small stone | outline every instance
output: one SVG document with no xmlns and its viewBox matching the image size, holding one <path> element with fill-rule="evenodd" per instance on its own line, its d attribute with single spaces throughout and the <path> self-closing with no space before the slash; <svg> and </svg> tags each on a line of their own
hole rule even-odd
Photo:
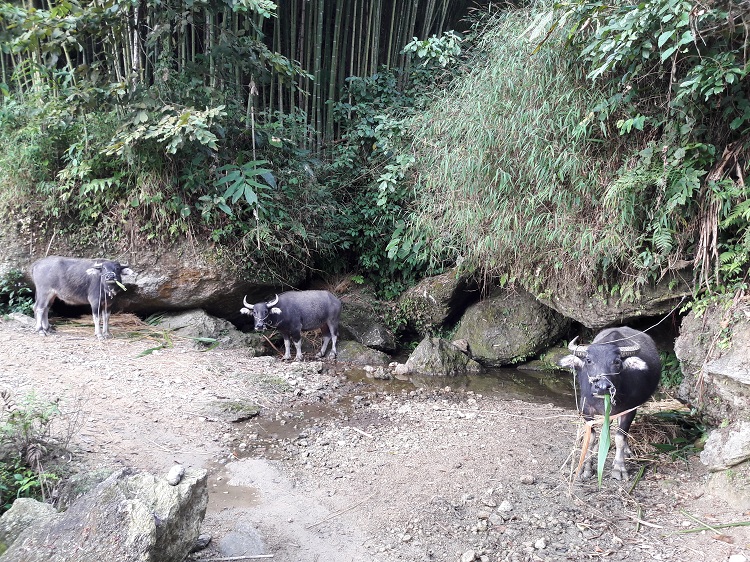
<svg viewBox="0 0 750 562">
<path fill-rule="evenodd" d="M 476 555 L 475 551 L 470 549 L 462 554 L 460 560 L 460 562 L 472 562 L 476 559 Z"/>
<path fill-rule="evenodd" d="M 411 535 L 407 533 L 402 536 L 401 539 L 402 542 L 409 542 L 412 538 L 412 536 Z"/>
<path fill-rule="evenodd" d="M 509 512 L 513 510 L 513 506 L 510 501 L 506 500 L 505 500 L 501 502 L 501 504 L 497 507 L 497 511 L 501 513 L 505 513 Z"/>
<path fill-rule="evenodd" d="M 212 536 L 208 534 L 201 534 L 196 540 L 190 552 L 196 552 L 205 549 L 212 540 Z"/>
<path fill-rule="evenodd" d="M 521 484 L 529 485 L 534 484 L 536 481 L 534 475 L 530 475 L 526 474 L 528 475 L 523 475 L 520 479 Z"/>
<path fill-rule="evenodd" d="M 534 547 L 538 550 L 542 550 L 546 548 L 547 547 L 547 543 L 545 539 L 544 538 L 540 538 L 534 543 Z"/>
<path fill-rule="evenodd" d="M 184 466 L 180 465 L 174 465 L 169 471 L 166 478 L 168 484 L 172 486 L 176 486 L 181 480 L 185 472 Z"/>
<path fill-rule="evenodd" d="M 409 369 L 405 364 L 397 363 L 393 368 L 394 375 L 397 376 L 403 376 L 408 374 L 409 373 Z"/>
</svg>

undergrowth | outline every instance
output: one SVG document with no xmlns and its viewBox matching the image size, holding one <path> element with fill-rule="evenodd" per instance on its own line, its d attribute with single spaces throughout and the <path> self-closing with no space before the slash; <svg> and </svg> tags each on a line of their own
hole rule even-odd
<svg viewBox="0 0 750 562">
<path fill-rule="evenodd" d="M 54 459 L 59 452 L 67 446 L 75 427 L 68 427 L 61 433 L 54 428 L 56 421 L 61 421 L 62 417 L 56 402 L 47 401 L 31 393 L 16 402 L 9 391 L 3 390 L 0 394 L 3 409 L 0 413 L 0 511 L 4 512 L 11 507 L 14 500 L 21 497 L 26 497 L 44 501 L 51 501 L 53 489 L 60 477 L 51 466 L 55 465 Z"/>
</svg>

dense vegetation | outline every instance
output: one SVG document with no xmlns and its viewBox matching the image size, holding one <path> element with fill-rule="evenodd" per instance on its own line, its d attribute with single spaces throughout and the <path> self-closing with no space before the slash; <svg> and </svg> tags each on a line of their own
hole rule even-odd
<svg viewBox="0 0 750 562">
<path fill-rule="evenodd" d="M 240 0 L 103 2 L 97 1 L 0 2 L 1 86 L 0 212 L 23 230 L 42 224 L 45 238 L 75 231 L 77 243 L 121 248 L 133 243 L 168 243 L 186 237 L 210 239 L 226 262 L 284 279 L 300 265 L 330 273 L 345 271 L 374 282 L 384 295 L 393 296 L 418 277 L 454 265 L 503 281 L 518 280 L 540 292 L 573 281 L 627 295 L 672 270 L 691 266 L 701 287 L 731 290 L 744 284 L 750 253 L 748 189 L 744 181 L 750 140 L 750 93 L 747 56 L 750 3 L 719 0 L 699 8 L 681 0 L 655 0 L 633 5 L 574 2 L 563 8 L 494 6 L 490 2 L 467 34 L 455 33 L 469 2 L 430 0 L 286 0 Z"/>
<path fill-rule="evenodd" d="M 693 267 L 699 287 L 724 290 L 744 287 L 750 255 L 750 192 L 745 180 L 750 152 L 750 87 L 748 60 L 750 2 L 714 2 L 703 8 L 677 0 L 654 0 L 636 5 L 574 2 L 566 11 L 520 10 L 501 14 L 488 22 L 473 55 L 472 72 L 415 121 L 413 144 L 416 202 L 397 247 L 404 258 L 450 264 L 462 260 L 471 268 L 502 279 L 519 279 L 538 291 L 553 290 L 557 283 L 592 284 L 592 288 L 618 289 L 626 296 L 650 280 L 660 279 L 671 270 Z M 432 248 L 429 256 L 412 251 L 426 246 Z"/>
</svg>

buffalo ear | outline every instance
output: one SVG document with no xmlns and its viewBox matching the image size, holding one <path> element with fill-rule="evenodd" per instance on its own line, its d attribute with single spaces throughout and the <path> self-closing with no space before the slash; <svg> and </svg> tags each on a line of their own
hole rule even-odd
<svg viewBox="0 0 750 562">
<path fill-rule="evenodd" d="M 244 307 L 240 309 L 240 313 L 249 315 L 252 314 L 252 310 L 249 308 Z"/>
<path fill-rule="evenodd" d="M 563 357 L 559 360 L 558 364 L 562 367 L 572 369 L 576 369 L 581 368 L 584 364 L 583 360 L 575 355 L 571 354 Z"/>
<path fill-rule="evenodd" d="M 281 314 L 282 310 L 277 307 L 273 307 L 270 312 L 272 313 L 270 314 L 277 314 L 275 315 Z"/>
<path fill-rule="evenodd" d="M 644 371 L 648 370 L 648 365 L 641 358 L 634 356 L 626 358 L 623 362 L 623 366 L 630 369 Z"/>
<path fill-rule="evenodd" d="M 100 274 L 101 267 L 97 268 L 95 267 L 91 267 L 85 270 L 88 275 L 96 275 Z"/>
<path fill-rule="evenodd" d="M 136 273 L 133 270 L 126 266 L 121 269 L 121 275 L 132 275 Z"/>
</svg>

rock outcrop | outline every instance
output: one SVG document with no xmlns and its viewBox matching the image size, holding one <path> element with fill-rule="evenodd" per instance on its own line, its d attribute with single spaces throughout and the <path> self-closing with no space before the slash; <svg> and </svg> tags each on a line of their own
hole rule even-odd
<svg viewBox="0 0 750 562">
<path fill-rule="evenodd" d="M 468 341 L 472 357 L 485 366 L 496 367 L 518 363 L 530 359 L 562 337 L 569 324 L 568 320 L 523 290 L 508 290 L 497 291 L 487 298 L 469 307 L 461 319 L 456 331 L 454 337 Z"/>
<path fill-rule="evenodd" d="M 427 375 L 444 376 L 456 376 L 482 372 L 482 366 L 471 358 L 458 347 L 443 339 L 428 336 L 419 344 L 406 361 L 407 372 Z"/>
<path fill-rule="evenodd" d="M 170 485 L 167 480 L 147 473 L 124 469 L 113 474 L 92 490 L 77 500 L 64 513 L 52 513 L 49 508 L 18 501 L 0 518 L 1 540 L 8 548 L 1 558 L 3 562 L 69 562 L 73 560 L 83 560 L 115 562 L 182 562 L 195 544 L 205 514 L 208 498 L 206 471 L 188 469 L 176 485 Z"/>
<path fill-rule="evenodd" d="M 407 330 L 415 332 L 421 336 L 432 335 L 441 329 L 456 322 L 469 304 L 479 299 L 479 289 L 459 275 L 457 271 L 452 270 L 440 275 L 426 278 L 402 294 L 398 301 L 398 308 L 400 316 L 405 320 L 405 326 Z"/>
<path fill-rule="evenodd" d="M 596 330 L 617 325 L 624 325 L 640 318 L 666 315 L 676 307 L 685 298 L 692 295 L 692 272 L 684 271 L 667 276 L 658 283 L 645 286 L 629 296 L 608 296 L 593 290 L 587 290 L 578 285 L 570 284 L 547 287 L 544 294 L 537 296 L 542 302 L 564 316 L 580 323 L 589 328 Z"/>
</svg>

